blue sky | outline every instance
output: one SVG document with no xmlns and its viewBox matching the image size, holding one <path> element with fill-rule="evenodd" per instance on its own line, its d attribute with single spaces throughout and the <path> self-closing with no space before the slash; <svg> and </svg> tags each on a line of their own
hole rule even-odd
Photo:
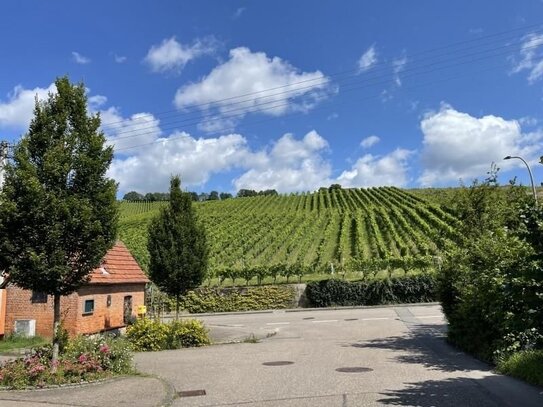
<svg viewBox="0 0 543 407">
<path fill-rule="evenodd" d="M 306 191 L 337 182 L 347 187 L 390 185 L 403 187 L 454 186 L 485 175 L 494 160 L 502 169 L 502 182 L 516 176 L 526 185 L 528 174 L 519 160 L 501 161 L 505 155 L 520 155 L 530 162 L 538 185 L 543 181 L 543 166 L 537 162 L 543 151 L 543 3 L 539 1 L 411 1 L 195 1 L 189 2 L 97 1 L 86 3 L 59 0 L 54 2 L 28 1 L 2 2 L 0 32 L 0 139 L 16 141 L 27 130 L 36 93 L 41 99 L 54 89 L 54 78 L 67 74 L 72 81 L 83 81 L 88 89 L 89 109 L 102 115 L 103 129 L 117 152 L 109 174 L 119 182 L 120 195 L 128 191 L 166 191 L 170 174 L 180 174 L 186 189 L 198 191 L 276 188 L 281 192 Z"/>
</svg>

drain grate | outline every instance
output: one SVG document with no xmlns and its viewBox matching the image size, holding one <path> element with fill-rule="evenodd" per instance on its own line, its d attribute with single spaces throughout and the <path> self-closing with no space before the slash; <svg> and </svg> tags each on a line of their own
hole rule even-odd
<svg viewBox="0 0 543 407">
<path fill-rule="evenodd" d="M 268 366 L 282 366 L 294 364 L 294 362 L 290 361 L 272 361 L 270 362 L 266 362 L 262 363 L 263 365 Z"/>
<path fill-rule="evenodd" d="M 360 373 L 369 372 L 373 371 L 373 369 L 365 367 L 341 367 L 336 369 L 337 372 L 348 373 Z"/>
<path fill-rule="evenodd" d="M 307 317 L 303 318 L 303 320 L 312 320 L 316 318 L 314 317 Z"/>
<path fill-rule="evenodd" d="M 184 397 L 189 397 L 202 396 L 206 395 L 206 391 L 202 389 L 198 390 L 193 390 L 181 391 L 177 392 L 177 396 L 181 398 Z"/>
</svg>

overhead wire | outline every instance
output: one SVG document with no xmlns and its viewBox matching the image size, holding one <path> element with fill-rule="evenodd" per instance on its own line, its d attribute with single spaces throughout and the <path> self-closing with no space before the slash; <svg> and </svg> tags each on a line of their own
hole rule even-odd
<svg viewBox="0 0 543 407">
<path fill-rule="evenodd" d="M 248 96 L 265 95 L 257 97 L 258 99 L 284 95 L 290 93 L 299 93 L 301 90 L 315 88 L 314 84 L 307 85 L 303 87 L 299 87 L 299 85 L 336 78 L 340 78 L 345 75 L 347 79 L 359 77 L 360 69 L 353 69 L 326 75 L 328 76 L 321 75 L 317 77 L 270 88 L 242 94 L 225 98 L 212 100 L 207 102 L 188 106 L 192 109 L 205 108 L 215 105 L 220 105 L 222 107 L 250 102 L 255 98 L 243 99 Z M 464 48 L 454 52 L 461 52 L 498 42 L 502 42 L 520 37 L 523 38 L 531 34 L 541 33 L 541 29 L 539 24 L 532 25 L 500 32 L 470 40 L 466 40 L 444 46 L 422 51 L 408 56 L 410 60 L 422 55 L 429 55 L 425 58 L 419 59 L 418 62 L 444 55 L 450 56 L 452 49 L 464 44 L 474 44 L 473 46 Z M 374 65 L 369 73 L 373 75 L 383 69 L 390 70 L 390 64 L 387 62 L 382 62 Z M 126 119 L 122 120 L 109 122 L 101 126 L 104 130 L 121 126 L 126 123 Z M 162 113 L 173 113 L 174 116 L 180 116 L 185 113 L 180 113 L 178 109 L 171 110 L 154 114 L 153 117 L 160 119 L 167 116 Z M 130 119 L 133 126 L 137 126 L 136 120 L 146 121 L 149 117 L 143 116 L 142 117 Z M 284 91 L 266 95 L 266 93 L 281 89 L 285 89 Z M 488 44 L 480 43 L 489 39 L 494 39 Z M 434 51 L 443 51 L 441 54 L 431 55 Z M 536 30 L 527 30 L 536 26 L 540 28 Z M 512 33 L 516 33 L 512 36 L 508 36 Z M 521 34 L 516 34 L 521 30 Z M 294 89 L 287 89 L 294 87 Z M 505 46 L 511 46 L 511 44 Z M 375 79 L 371 77 L 369 79 Z"/>
<path fill-rule="evenodd" d="M 234 109 L 224 112 L 220 117 L 206 120 L 199 119 L 189 123 L 186 119 L 169 124 L 170 126 L 176 124 L 173 128 L 177 128 L 182 122 L 186 126 L 190 126 L 205 123 L 213 122 L 219 120 L 226 120 L 244 116 L 248 113 L 266 111 L 288 106 L 290 103 L 283 100 L 271 101 L 258 104 L 249 109 Z M 498 54 L 492 54 L 490 57 L 484 56 L 466 61 L 455 58 L 455 63 L 431 69 L 419 70 L 422 68 L 427 68 L 437 64 L 435 63 L 429 64 L 425 66 L 408 69 L 402 72 L 402 80 L 439 71 L 456 67 L 502 55 L 507 54 L 508 50 Z M 389 84 L 394 79 L 385 79 L 387 80 L 371 83 L 361 83 L 361 86 L 354 86 L 341 88 L 342 93 L 353 91 L 372 86 Z M 141 128 L 139 133 L 120 137 L 113 137 L 114 142 L 125 139 L 139 137 L 151 134 L 156 134 L 156 131 L 146 132 L 141 132 Z M 465 55 L 463 58 L 481 54 L 476 54 Z M 160 130 L 169 130 L 169 128 L 163 126 Z M 118 132 L 117 134 L 129 133 L 130 131 L 125 132 Z M 359 84 L 354 82 L 348 85 Z M 235 113 L 227 115 L 225 113 Z M 270 106 L 263 107 L 265 104 Z M 503 49 L 503 47 L 499 47 L 498 49 Z M 117 150 L 122 152 L 122 149 Z"/>
</svg>

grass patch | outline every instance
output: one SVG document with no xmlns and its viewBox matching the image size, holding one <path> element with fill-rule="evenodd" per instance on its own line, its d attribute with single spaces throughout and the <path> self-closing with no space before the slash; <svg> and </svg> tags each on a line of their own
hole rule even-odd
<svg viewBox="0 0 543 407">
<path fill-rule="evenodd" d="M 14 334 L 6 337 L 2 340 L 0 340 L 0 353 L 7 352 L 23 348 L 29 348 L 42 346 L 50 342 L 48 340 L 39 336 L 29 337 L 21 335 Z"/>
<path fill-rule="evenodd" d="M 505 374 L 525 380 L 525 381 L 535 385 L 543 386 L 543 350 L 528 350 L 515 353 L 503 361 L 498 364 L 498 371 Z"/>
</svg>

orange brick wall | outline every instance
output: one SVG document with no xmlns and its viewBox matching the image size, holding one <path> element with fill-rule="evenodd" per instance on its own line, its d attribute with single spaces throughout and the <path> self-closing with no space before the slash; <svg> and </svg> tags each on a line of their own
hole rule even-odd
<svg viewBox="0 0 543 407">
<path fill-rule="evenodd" d="M 32 303 L 31 299 L 32 295 L 32 291 L 28 290 L 24 290 L 14 285 L 10 284 L 6 289 L 7 297 L 5 327 L 5 334 L 8 335 L 14 331 L 14 325 L 16 320 L 32 319 L 36 320 L 36 335 L 47 337 L 52 337 L 53 333 L 53 296 L 48 296 L 47 303 Z M 77 294 L 71 294 L 73 295 L 61 297 L 61 315 L 65 322 L 66 328 L 70 331 L 69 326 L 75 325 L 75 311 L 77 307 Z"/>
<path fill-rule="evenodd" d="M 117 285 L 100 286 L 94 285 L 86 286 L 78 291 L 79 296 L 77 317 L 77 331 L 80 333 L 93 333 L 109 329 L 124 327 L 123 316 L 124 296 L 132 296 L 132 315 L 137 314 L 137 305 L 144 305 L 144 293 L 145 284 L 115 284 Z M 92 315 L 83 315 L 85 300 L 90 300 L 94 299 L 94 311 Z M 107 308 L 107 296 L 111 294 L 111 305 Z"/>
<path fill-rule="evenodd" d="M 124 296 L 132 296 L 133 314 L 137 313 L 137 305 L 144 305 L 145 284 L 116 284 L 107 286 L 91 285 L 81 288 L 78 292 L 61 298 L 61 314 L 65 327 L 71 335 L 96 333 L 104 330 L 118 328 L 124 326 L 123 319 Z M 26 319 L 36 319 L 36 334 L 45 337 L 53 337 L 53 298 L 49 295 L 47 303 L 33 304 L 31 301 L 32 291 L 24 290 L 13 285 L 9 285 L 6 290 L 7 296 L 5 328 L 6 334 L 10 334 L 14 329 L 15 320 Z M 94 299 L 94 313 L 87 315 L 83 315 L 85 300 Z M 107 307 L 107 295 L 111 295 L 111 306 Z"/>
</svg>

